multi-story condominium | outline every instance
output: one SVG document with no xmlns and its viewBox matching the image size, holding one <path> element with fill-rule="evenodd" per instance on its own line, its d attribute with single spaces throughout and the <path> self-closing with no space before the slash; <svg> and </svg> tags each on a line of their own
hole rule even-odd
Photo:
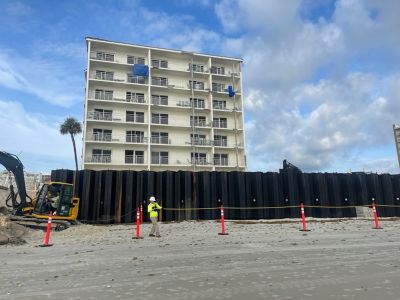
<svg viewBox="0 0 400 300">
<path fill-rule="evenodd" d="M 400 168 L 400 125 L 398 125 L 394 124 L 393 127 L 394 137 L 396 146 L 397 154 L 399 165 Z"/>
<path fill-rule="evenodd" d="M 86 38 L 88 57 L 86 75 L 86 89 L 82 161 L 84 169 L 105 170 L 152 170 L 156 171 L 173 170 L 208 171 L 246 171 L 244 139 L 244 126 L 241 69 L 242 59 L 159 48 L 108 41 L 95 38 Z"/>
</svg>

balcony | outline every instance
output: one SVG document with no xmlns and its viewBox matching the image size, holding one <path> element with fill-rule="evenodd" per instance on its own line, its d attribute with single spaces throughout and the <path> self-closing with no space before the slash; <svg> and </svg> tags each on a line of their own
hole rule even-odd
<svg viewBox="0 0 400 300">
<path fill-rule="evenodd" d="M 94 134 L 88 134 L 86 138 L 87 140 L 92 141 L 100 141 L 111 142 L 112 140 L 112 134 L 96 133 L 92 133 Z"/>
<path fill-rule="evenodd" d="M 92 157 L 89 157 L 87 161 L 85 162 L 94 163 L 111 163 L 111 156 L 109 155 L 92 155 Z"/>
<path fill-rule="evenodd" d="M 168 98 L 152 98 L 152 104 L 155 105 L 161 105 L 168 106 Z"/>
<path fill-rule="evenodd" d="M 227 128 L 227 121 L 223 121 L 215 120 L 213 122 L 213 127 L 216 128 Z"/>
<path fill-rule="evenodd" d="M 192 163 L 190 164 L 197 165 L 206 165 L 210 164 L 208 163 L 206 158 L 192 158 L 190 162 Z"/>
<path fill-rule="evenodd" d="M 161 156 L 159 157 L 152 157 L 151 162 L 153 164 L 164 164 L 164 165 L 169 163 L 169 157 L 167 156 Z"/>
<path fill-rule="evenodd" d="M 139 135 L 133 135 L 127 134 L 126 137 L 125 141 L 128 143 L 145 143 L 147 142 L 147 138 L 143 136 Z"/>
<path fill-rule="evenodd" d="M 214 85 L 213 83 L 212 87 L 212 91 L 215 92 L 226 92 L 226 90 L 224 86 L 220 85 Z"/>
<path fill-rule="evenodd" d="M 211 75 L 212 74 L 221 75 L 225 75 L 225 68 L 223 67 L 216 67 L 212 66 L 210 70 Z"/>
<path fill-rule="evenodd" d="M 190 126 L 201 127 L 209 127 L 209 124 L 204 120 L 194 120 L 196 121 L 191 120 L 190 122 Z"/>
<path fill-rule="evenodd" d="M 125 164 L 144 164 L 144 156 L 140 155 L 125 155 Z"/>
<path fill-rule="evenodd" d="M 226 166 L 230 165 L 228 163 L 228 158 L 214 158 L 213 163 L 214 161 L 214 165 L 219 166 Z"/>
<path fill-rule="evenodd" d="M 152 116 L 152 123 L 155 124 L 163 124 L 168 125 L 168 117 L 158 117 Z"/>
<path fill-rule="evenodd" d="M 162 86 L 167 87 L 168 85 L 168 79 L 166 78 L 162 78 L 152 77 L 151 80 L 151 84 L 157 86 Z"/>
<path fill-rule="evenodd" d="M 128 74 L 127 78 L 127 82 L 129 83 L 142 84 L 147 84 L 147 77 L 132 75 Z"/>
<path fill-rule="evenodd" d="M 193 89 L 196 90 L 205 90 L 204 83 L 194 83 L 193 85 Z M 189 90 L 190 89 L 192 88 L 192 84 L 190 82 L 188 85 Z"/>
<path fill-rule="evenodd" d="M 146 99 L 145 99 L 144 95 L 126 96 L 126 98 L 114 98 L 114 94 L 112 93 L 100 93 L 96 92 L 94 93 L 90 93 L 88 97 L 91 99 L 107 101 L 129 102 L 132 103 L 142 103 L 140 104 L 146 103 Z"/>
<path fill-rule="evenodd" d="M 139 123 L 144 123 L 144 115 L 126 115 L 126 122 Z"/>
<path fill-rule="evenodd" d="M 88 115 L 88 119 L 95 120 L 112 121 L 113 119 L 112 113 L 104 112 L 99 112 L 95 111 L 93 112 L 89 112 Z"/>
<path fill-rule="evenodd" d="M 171 140 L 167 137 L 164 137 L 160 136 L 161 137 L 151 137 L 151 143 L 154 144 L 171 144 Z"/>
<path fill-rule="evenodd" d="M 191 145 L 206 146 L 212 146 L 213 144 L 213 142 L 214 141 L 201 138 L 197 138 L 199 139 L 194 138 L 193 140 L 192 138 L 190 143 Z"/>
<path fill-rule="evenodd" d="M 92 59 L 111 62 L 116 62 L 115 57 L 115 55 L 111 53 L 97 52 L 91 52 L 90 54 L 90 58 Z"/>
<path fill-rule="evenodd" d="M 213 144 L 215 145 L 213 146 L 227 147 L 227 140 L 214 140 Z"/>
<path fill-rule="evenodd" d="M 213 107 L 213 109 L 222 110 L 231 110 L 227 108 L 226 105 L 220 104 L 215 104 L 214 102 Z"/>
<path fill-rule="evenodd" d="M 184 107 L 191 108 L 194 106 L 195 109 L 205 109 L 206 107 L 205 102 L 194 102 L 194 103 L 188 100 L 181 100 L 177 101 L 176 105 L 180 107 Z"/>
</svg>

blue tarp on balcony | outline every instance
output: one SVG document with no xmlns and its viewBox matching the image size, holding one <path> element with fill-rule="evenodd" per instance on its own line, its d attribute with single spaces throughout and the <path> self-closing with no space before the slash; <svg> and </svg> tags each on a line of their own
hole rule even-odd
<svg viewBox="0 0 400 300">
<path fill-rule="evenodd" d="M 233 90 L 233 86 L 228 86 L 228 93 L 229 97 L 233 97 L 235 95 L 235 91 Z"/>
<path fill-rule="evenodd" d="M 147 65 L 141 64 L 134 64 L 132 67 L 132 74 L 135 76 L 140 76 L 147 77 L 148 75 L 149 69 Z"/>
</svg>

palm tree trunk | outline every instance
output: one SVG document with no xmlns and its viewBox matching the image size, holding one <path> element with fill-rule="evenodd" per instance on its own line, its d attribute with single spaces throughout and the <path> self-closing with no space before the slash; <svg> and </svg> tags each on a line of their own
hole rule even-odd
<svg viewBox="0 0 400 300">
<path fill-rule="evenodd" d="M 74 173 L 73 184 L 73 195 L 75 198 L 76 185 L 77 181 L 76 179 L 78 171 L 78 164 L 77 159 L 76 146 L 73 134 L 70 134 L 71 136 L 72 141 L 73 145 L 74 152 L 75 164 L 76 168 Z"/>
</svg>

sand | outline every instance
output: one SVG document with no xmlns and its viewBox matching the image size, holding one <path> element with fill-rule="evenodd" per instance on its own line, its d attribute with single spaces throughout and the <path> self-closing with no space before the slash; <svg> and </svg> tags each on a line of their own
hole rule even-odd
<svg viewBox="0 0 400 300">
<path fill-rule="evenodd" d="M 373 230 L 371 220 L 338 220 L 331 222 L 317 220 L 309 224 L 310 232 L 299 232 L 299 223 L 272 224 L 267 221 L 246 224 L 230 221 L 226 222 L 227 236 L 219 236 L 220 224 L 214 221 L 170 223 L 161 223 L 161 239 L 147 237 L 151 225 L 142 225 L 143 240 L 133 240 L 134 227 L 130 225 L 99 226 L 79 225 L 60 232 L 52 232 L 51 241 L 54 245 L 48 248 L 39 248 L 44 236 L 43 232 L 35 231 L 26 238 L 27 244 L 16 246 L 0 246 L 0 299 L 186 299 L 381 299 L 400 299 L 400 220 L 381 220 L 382 230 Z"/>
</svg>

